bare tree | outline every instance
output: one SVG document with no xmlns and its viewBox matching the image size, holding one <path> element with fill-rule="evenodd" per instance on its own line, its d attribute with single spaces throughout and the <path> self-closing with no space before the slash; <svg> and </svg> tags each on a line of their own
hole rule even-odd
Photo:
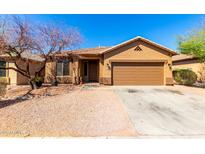
<svg viewBox="0 0 205 154">
<path fill-rule="evenodd" d="M 58 53 L 66 49 L 70 49 L 81 42 L 81 38 L 80 34 L 76 29 L 72 29 L 62 30 L 56 26 L 47 25 L 37 26 L 34 28 L 33 24 L 27 22 L 16 16 L 13 16 L 11 22 L 7 23 L 1 19 L 0 24 L 0 53 L 8 55 L 10 59 L 14 62 L 16 68 L 12 67 L 0 68 L 1 69 L 11 69 L 15 71 L 28 78 L 28 82 L 30 83 L 32 89 L 36 89 L 35 80 L 41 73 L 44 69 L 47 61 L 53 57 L 55 57 L 55 53 Z M 33 76 L 30 71 L 30 66 L 32 61 L 37 54 L 41 59 L 41 67 L 37 70 Z M 19 61 L 23 61 L 25 65 L 21 66 L 19 63 Z"/>
<path fill-rule="evenodd" d="M 61 29 L 52 25 L 44 25 L 38 27 L 39 32 L 37 36 L 38 36 L 37 41 L 38 42 L 36 48 L 35 48 L 42 56 L 45 60 L 44 61 L 43 67 L 36 73 L 41 73 L 41 72 L 45 67 L 45 65 L 48 60 L 58 58 L 54 55 L 59 53 L 63 50 L 67 49 L 72 50 L 72 46 L 73 47 L 77 45 L 81 42 L 81 37 L 79 32 L 75 29 L 71 28 L 65 29 Z M 69 58 L 72 55 L 70 54 L 66 56 Z"/>
<path fill-rule="evenodd" d="M 30 52 L 34 43 L 34 41 L 32 38 L 31 28 L 29 26 L 26 22 L 22 22 L 18 17 L 15 16 L 11 19 L 13 19 L 13 22 L 8 24 L 4 21 L 2 21 L 3 24 L 1 25 L 0 44 L 0 48 L 1 54 L 7 55 L 13 61 L 15 65 L 15 68 L 13 67 L 0 68 L 1 69 L 11 69 L 30 79 L 30 72 L 29 70 L 30 60 L 25 58 L 26 57 L 23 58 L 22 54 L 25 54 L 25 52 Z M 21 60 L 26 63 L 25 64 L 26 67 L 22 67 L 17 63 Z"/>
</svg>

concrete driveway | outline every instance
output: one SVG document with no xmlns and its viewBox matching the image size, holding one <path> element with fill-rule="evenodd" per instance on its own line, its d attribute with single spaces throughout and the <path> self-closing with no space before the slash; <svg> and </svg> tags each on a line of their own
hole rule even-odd
<svg viewBox="0 0 205 154">
<path fill-rule="evenodd" d="M 201 89 L 185 87 L 181 86 L 169 87 L 154 86 L 156 87 L 135 86 L 125 87 L 120 86 L 118 87 L 112 87 L 115 92 L 121 99 L 134 126 L 136 130 L 140 135 L 142 137 L 148 136 L 149 137 L 171 136 L 175 136 L 198 137 L 205 137 L 205 98 L 204 100 L 205 93 L 205 89 Z"/>
</svg>

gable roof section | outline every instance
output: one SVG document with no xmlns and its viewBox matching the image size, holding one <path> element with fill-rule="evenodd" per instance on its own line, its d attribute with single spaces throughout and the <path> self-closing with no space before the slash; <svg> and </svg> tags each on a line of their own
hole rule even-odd
<svg viewBox="0 0 205 154">
<path fill-rule="evenodd" d="M 121 43 L 117 45 L 110 48 L 106 49 L 101 52 L 101 54 L 105 54 L 106 53 L 115 50 L 113 49 L 117 49 L 130 43 L 134 42 L 138 40 L 140 40 L 152 45 L 157 47 L 170 53 L 173 55 L 177 55 L 178 54 L 174 51 L 164 46 L 158 44 L 154 42 L 139 36 L 136 37 L 127 41 Z"/>
</svg>

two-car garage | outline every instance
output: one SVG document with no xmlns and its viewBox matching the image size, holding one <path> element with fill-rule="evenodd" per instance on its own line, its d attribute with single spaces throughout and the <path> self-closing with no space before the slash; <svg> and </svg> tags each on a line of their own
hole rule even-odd
<svg viewBox="0 0 205 154">
<path fill-rule="evenodd" d="M 112 81 L 113 85 L 163 85 L 164 83 L 164 63 L 162 62 L 116 62 L 112 63 Z"/>
<path fill-rule="evenodd" d="M 137 37 L 107 49 L 103 51 L 103 56 L 102 66 L 104 63 L 104 68 L 101 74 L 103 77 L 103 83 L 113 85 L 173 85 L 172 70 L 172 56 L 177 54 L 177 53 L 163 46 L 144 38 L 140 37 Z"/>
</svg>

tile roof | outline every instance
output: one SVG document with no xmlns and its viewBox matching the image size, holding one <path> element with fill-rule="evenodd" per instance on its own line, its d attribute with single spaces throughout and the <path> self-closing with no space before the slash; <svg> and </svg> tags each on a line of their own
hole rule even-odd
<svg viewBox="0 0 205 154">
<path fill-rule="evenodd" d="M 22 58 L 31 60 L 39 62 L 43 62 L 44 61 L 44 57 L 43 59 L 39 54 L 34 54 L 30 52 L 25 52 L 21 53 Z M 9 59 L 10 57 L 8 54 L 4 54 L 0 53 L 0 57 L 2 58 L 6 58 Z"/>
<path fill-rule="evenodd" d="M 188 60 L 194 59 L 195 57 L 191 55 L 179 54 L 180 55 L 176 55 L 172 57 L 172 60 L 175 61 Z"/>
<path fill-rule="evenodd" d="M 85 48 L 81 49 L 73 50 L 62 51 L 58 53 L 55 53 L 55 56 L 68 56 L 70 54 L 85 55 L 97 55 L 101 54 L 101 52 L 111 47 L 96 47 L 94 48 Z"/>
<path fill-rule="evenodd" d="M 101 52 L 105 50 L 111 48 L 109 47 L 98 47 L 94 48 L 88 48 L 76 50 L 72 51 L 73 54 L 95 54 L 96 55 L 101 54 Z"/>
<path fill-rule="evenodd" d="M 43 62 L 44 60 L 45 59 L 38 54 L 34 54 L 29 52 L 24 52 L 21 54 L 22 58 L 29 59 L 34 61 Z"/>
</svg>

